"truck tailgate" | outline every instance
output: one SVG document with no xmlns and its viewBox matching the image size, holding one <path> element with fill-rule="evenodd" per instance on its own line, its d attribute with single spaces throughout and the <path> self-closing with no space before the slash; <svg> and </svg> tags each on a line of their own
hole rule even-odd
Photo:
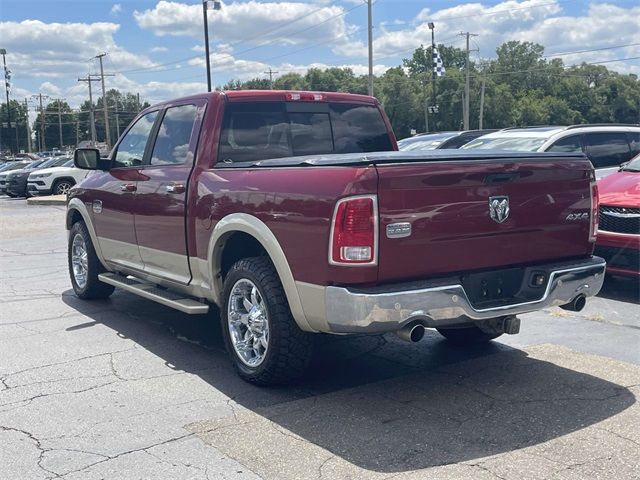
<svg viewBox="0 0 640 480">
<path fill-rule="evenodd" d="M 415 279 L 452 273 L 527 264 L 590 255 L 594 246 L 589 240 L 590 189 L 591 165 L 588 160 L 577 158 L 552 158 L 545 156 L 540 158 L 456 160 L 377 164 L 379 178 L 378 195 L 380 223 L 378 281 Z M 502 223 L 491 218 L 489 204 L 492 197 L 499 202 L 508 199 L 509 213 Z M 389 224 L 411 224 L 411 234 L 401 226 Z"/>
</svg>

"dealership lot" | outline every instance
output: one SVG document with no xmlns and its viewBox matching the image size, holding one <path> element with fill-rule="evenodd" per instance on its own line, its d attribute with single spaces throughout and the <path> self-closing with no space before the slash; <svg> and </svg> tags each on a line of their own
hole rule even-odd
<svg viewBox="0 0 640 480">
<path fill-rule="evenodd" d="M 216 315 L 189 316 L 119 291 L 106 301 L 82 302 L 73 295 L 67 273 L 63 206 L 27 206 L 25 201 L 0 197 L 0 445 L 0 463 L 5 478 L 171 478 L 262 478 L 266 479 L 347 478 L 482 478 L 524 479 L 639 478 L 640 472 L 640 325 L 637 283 L 620 280 L 606 283 L 605 290 L 579 314 L 556 309 L 521 316 L 523 333 L 468 350 L 450 347 L 434 332 L 417 344 L 404 343 L 395 337 L 319 338 L 313 372 L 304 380 L 289 387 L 259 388 L 243 382 L 233 373 L 220 340 Z"/>
</svg>

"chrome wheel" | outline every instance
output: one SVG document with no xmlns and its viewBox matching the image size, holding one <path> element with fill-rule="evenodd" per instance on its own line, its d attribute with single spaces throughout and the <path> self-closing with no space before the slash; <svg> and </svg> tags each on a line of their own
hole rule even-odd
<svg viewBox="0 0 640 480">
<path fill-rule="evenodd" d="M 250 367 L 257 367 L 264 361 L 269 345 L 269 319 L 267 309 L 262 296 L 256 285 L 251 281 L 245 278 L 237 281 L 232 287 L 227 306 L 227 319 L 231 342 L 237 355 L 244 364 Z"/>
<path fill-rule="evenodd" d="M 70 183 L 66 182 L 62 182 L 56 186 L 56 194 L 61 195 L 65 194 L 64 195 L 68 194 L 68 193 L 72 186 Z"/>
<path fill-rule="evenodd" d="M 88 275 L 88 256 L 85 241 L 82 235 L 78 233 L 74 236 L 71 249 L 71 260 L 74 279 L 78 287 L 82 289 L 86 286 Z"/>
</svg>

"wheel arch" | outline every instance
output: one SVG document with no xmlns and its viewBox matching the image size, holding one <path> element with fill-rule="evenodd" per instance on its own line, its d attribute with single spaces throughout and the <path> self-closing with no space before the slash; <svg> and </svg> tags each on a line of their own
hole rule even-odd
<svg viewBox="0 0 640 480">
<path fill-rule="evenodd" d="M 66 217 L 66 229 L 70 230 L 74 223 L 80 221 L 84 222 L 89 232 L 94 249 L 100 262 L 105 269 L 110 270 L 107 266 L 103 255 L 100 246 L 94 227 L 91 221 L 91 217 L 86 205 L 79 198 L 71 198 L 68 203 Z"/>
<path fill-rule="evenodd" d="M 305 315 L 296 283 L 283 250 L 276 237 L 266 224 L 256 217 L 248 214 L 240 213 L 235 213 L 227 216 L 218 222 L 212 233 L 208 248 L 208 260 L 209 276 L 211 283 L 213 299 L 222 309 L 222 296 L 224 275 L 230 266 L 229 262 L 242 258 L 263 254 L 269 257 L 277 272 L 281 282 L 294 319 L 301 329 L 307 331 L 316 331 L 310 325 Z M 240 247 L 231 244 L 230 239 L 242 242 Z M 229 253 L 230 249 L 241 252 L 240 257 Z"/>
</svg>

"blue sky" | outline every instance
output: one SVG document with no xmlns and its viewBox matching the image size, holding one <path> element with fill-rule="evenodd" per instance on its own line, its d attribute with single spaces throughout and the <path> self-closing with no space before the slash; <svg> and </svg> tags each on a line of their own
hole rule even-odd
<svg viewBox="0 0 640 480">
<path fill-rule="evenodd" d="M 97 64 L 90 56 L 106 51 L 105 69 L 117 75 L 107 78 L 107 86 L 139 93 L 151 102 L 204 90 L 205 84 L 201 5 L 198 0 L 43 1 L 3 0 L 0 9 L 0 48 L 7 48 L 7 61 L 13 73 L 13 96 L 20 98 L 39 92 L 66 99 L 75 107 L 86 98 L 86 84 L 78 84 L 77 77 L 97 72 Z M 519 0 L 478 2 L 377 0 L 374 5 L 374 62 L 378 73 L 398 64 L 422 42 L 429 43 L 428 21 L 436 22 L 436 40 L 462 47 L 463 39 L 456 35 L 461 31 L 480 33 L 473 42 L 474 56 L 492 57 L 497 45 L 507 40 L 527 40 L 542 43 L 550 55 L 562 53 L 566 63 L 611 61 L 640 55 L 640 5 L 637 1 L 619 0 L 606 2 L 574 0 Z M 260 76 L 270 67 L 279 72 L 303 72 L 310 66 L 350 66 L 358 73 L 366 72 L 366 7 L 362 0 L 281 2 L 249 0 L 236 1 L 226 0 L 221 11 L 209 12 L 214 84 L 219 85 L 233 78 L 245 79 Z M 607 63 L 607 67 L 627 73 L 640 73 L 640 63 L 637 59 Z"/>
</svg>

